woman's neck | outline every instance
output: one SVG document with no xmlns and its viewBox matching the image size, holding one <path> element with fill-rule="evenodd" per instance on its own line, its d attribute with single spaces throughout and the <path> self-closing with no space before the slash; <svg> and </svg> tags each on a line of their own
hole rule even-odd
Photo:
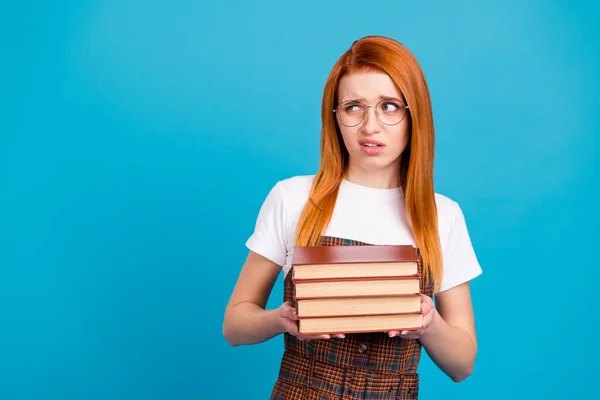
<svg viewBox="0 0 600 400">
<path fill-rule="evenodd" d="M 369 187 L 376 189 L 392 189 L 400 187 L 400 175 L 399 168 L 392 166 L 386 169 L 370 170 L 350 165 L 345 175 L 345 179 L 358 185 Z"/>
</svg>

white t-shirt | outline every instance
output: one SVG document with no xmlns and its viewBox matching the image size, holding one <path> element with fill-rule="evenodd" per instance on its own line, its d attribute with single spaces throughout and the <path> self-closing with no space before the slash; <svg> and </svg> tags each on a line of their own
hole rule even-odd
<svg viewBox="0 0 600 400">
<path fill-rule="evenodd" d="M 390 245 L 409 244 L 417 246 L 407 222 L 403 199 L 402 189 L 375 189 L 342 180 L 333 214 L 325 235 L 379 245 Z M 289 271 L 293 254 L 295 230 L 301 213 L 308 199 L 314 175 L 292 177 L 278 182 L 271 190 L 260 208 L 254 231 L 245 244 L 249 249 L 269 259 L 282 267 L 285 276 Z M 457 203 L 447 197 L 436 193 L 435 197 L 438 214 L 438 226 L 443 258 L 443 274 L 439 292 L 444 291 L 474 278 L 482 273 L 481 269 L 472 246 L 462 211 Z"/>
</svg>

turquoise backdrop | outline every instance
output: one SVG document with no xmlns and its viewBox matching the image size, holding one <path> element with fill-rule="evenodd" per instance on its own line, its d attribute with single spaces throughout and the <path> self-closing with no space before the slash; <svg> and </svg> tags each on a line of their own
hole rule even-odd
<svg viewBox="0 0 600 400">
<path fill-rule="evenodd" d="M 1 400 L 268 399 L 282 351 L 281 337 L 254 347 L 230 347 L 220 334 L 224 307 L 246 255 L 245 240 L 251 234 L 260 205 L 275 181 L 294 175 L 314 173 L 318 165 L 321 92 L 330 67 L 355 39 L 372 34 L 390 35 L 406 44 L 419 58 L 430 85 L 437 131 L 436 190 L 461 203 L 484 274 L 472 284 L 480 349 L 474 375 L 455 385 L 425 356 L 420 368 L 422 399 L 566 399 L 594 397 L 600 316 L 594 304 L 600 275 L 596 255 L 599 221 L 596 203 L 598 168 L 600 31 L 596 1 L 478 1 L 298 2 L 81 0 L 49 2 L 3 2 L 0 7 L 0 392 Z M 281 295 L 281 279 L 268 306 L 278 307 Z"/>
</svg>

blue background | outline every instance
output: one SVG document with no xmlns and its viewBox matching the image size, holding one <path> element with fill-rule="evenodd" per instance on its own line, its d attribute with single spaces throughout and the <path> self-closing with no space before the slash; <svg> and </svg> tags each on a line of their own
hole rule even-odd
<svg viewBox="0 0 600 400">
<path fill-rule="evenodd" d="M 389 35 L 405 43 L 418 56 L 430 84 L 437 130 L 436 190 L 461 203 L 484 274 L 472 283 L 480 348 L 475 373 L 460 385 L 452 382 L 425 356 L 421 365 L 421 399 L 556 399 L 582 397 L 595 392 L 598 316 L 594 304 L 599 275 L 596 254 L 599 221 L 595 198 L 597 186 L 599 48 L 598 7 L 585 1 L 416 2 L 226 2 L 111 0 L 107 1 L 3 2 L 0 6 L 0 337 L 0 399 L 267 399 L 274 383 L 282 350 L 281 337 L 257 346 L 231 348 L 221 335 L 222 313 L 246 254 L 245 243 L 264 197 L 277 180 L 293 175 L 314 173 L 318 165 L 321 93 L 329 69 L 354 40 L 369 34 Z M 280 305 L 281 279 L 268 306 Z"/>
</svg>

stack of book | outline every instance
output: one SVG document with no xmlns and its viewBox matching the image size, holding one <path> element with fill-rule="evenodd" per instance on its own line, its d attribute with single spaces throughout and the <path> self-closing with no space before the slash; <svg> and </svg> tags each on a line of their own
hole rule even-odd
<svg viewBox="0 0 600 400">
<path fill-rule="evenodd" d="M 418 270 L 418 256 L 416 248 L 409 245 L 381 245 L 377 246 L 337 246 L 295 247 L 292 262 L 292 278 L 294 289 L 294 297 L 299 326 L 299 332 L 305 335 L 376 332 L 385 332 L 393 330 L 414 330 L 422 327 L 422 316 L 420 300 L 420 276 Z"/>
</svg>

